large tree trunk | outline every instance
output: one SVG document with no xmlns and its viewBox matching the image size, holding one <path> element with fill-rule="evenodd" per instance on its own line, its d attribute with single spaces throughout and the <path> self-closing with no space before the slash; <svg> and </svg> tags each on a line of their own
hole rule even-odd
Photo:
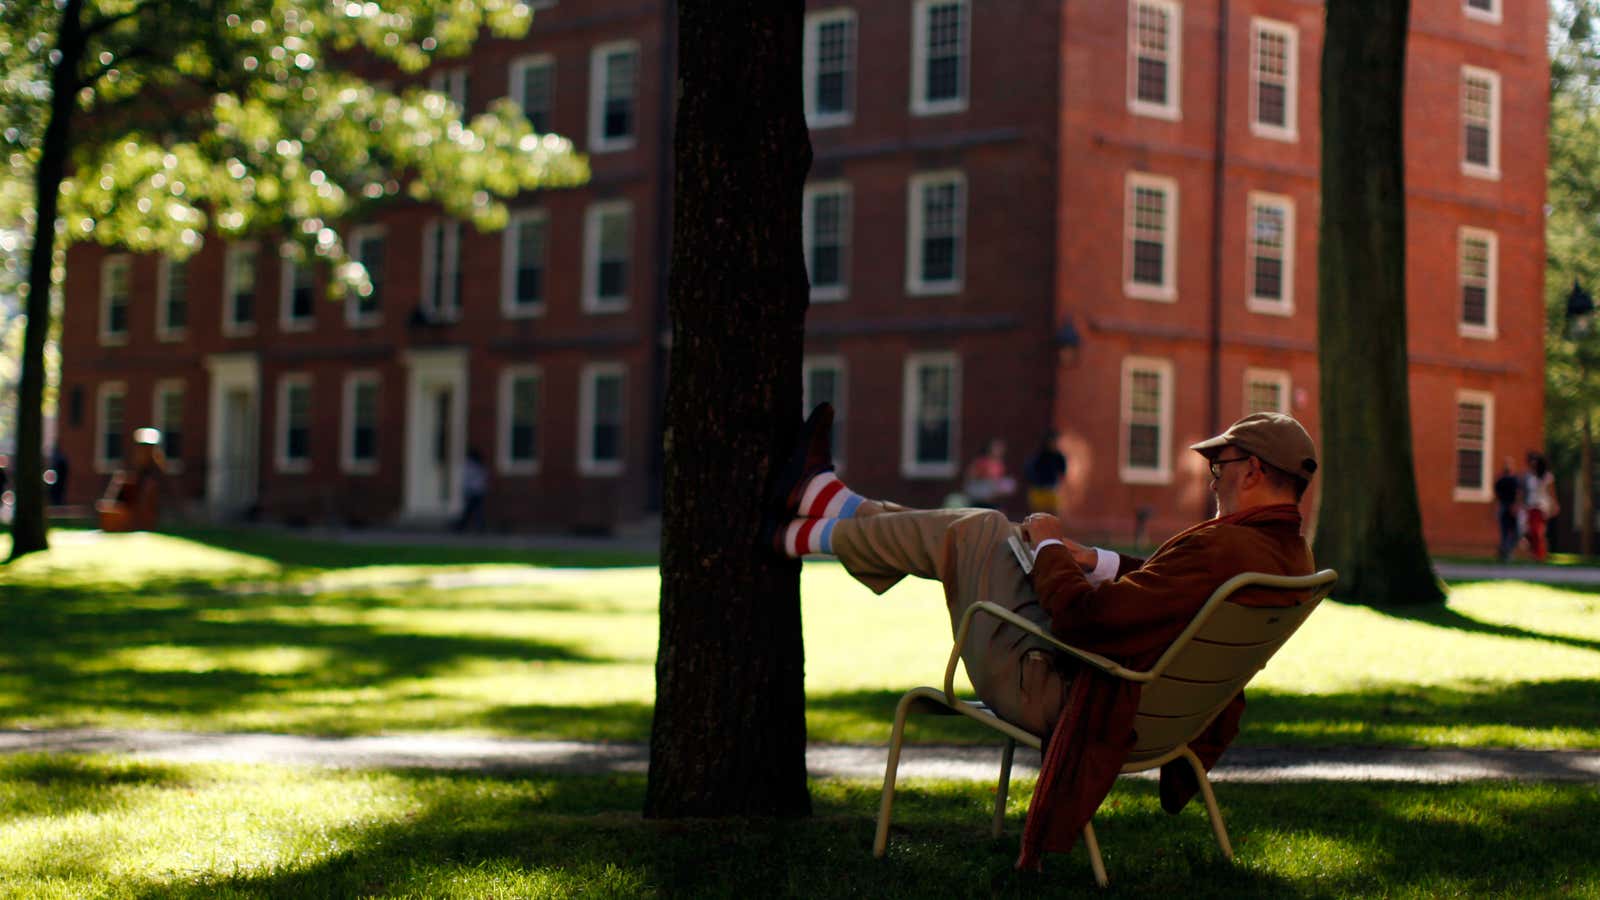
<svg viewBox="0 0 1600 900">
<path fill-rule="evenodd" d="M 661 625 L 646 816 L 808 815 L 811 805 L 806 781 L 803 660 L 797 562 L 781 560 L 760 545 L 761 501 L 779 457 L 796 435 L 801 397 L 799 378 L 808 290 L 801 245 L 801 196 L 811 157 L 801 91 L 802 0 L 753 4 L 728 0 L 681 0 L 675 206 L 669 305 L 674 327 L 665 418 Z"/>
<path fill-rule="evenodd" d="M 81 25 L 82 0 L 69 0 L 62 12 L 56 48 L 61 54 L 52 71 L 50 110 L 36 172 L 36 216 L 33 245 L 30 251 L 23 354 L 18 392 L 17 448 L 11 472 L 15 495 L 11 559 L 48 548 L 42 457 L 43 394 L 46 378 L 44 351 L 50 324 L 50 303 L 59 195 L 70 147 L 70 126 L 76 102 L 78 72 L 85 46 Z"/>
<path fill-rule="evenodd" d="M 1413 460 L 1408 378 L 1403 131 L 1405 57 L 1410 0 L 1342 0 L 1328 4 L 1322 67 L 1322 184 L 1319 262 L 1319 329 L 1324 487 L 1314 550 L 1319 563 L 1340 571 L 1342 591 L 1352 600 L 1377 605 L 1428 603 L 1443 600 L 1422 533 Z"/>
</svg>

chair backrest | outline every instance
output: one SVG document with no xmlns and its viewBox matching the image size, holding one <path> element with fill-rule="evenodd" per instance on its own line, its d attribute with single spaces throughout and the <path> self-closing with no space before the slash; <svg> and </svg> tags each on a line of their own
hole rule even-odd
<svg viewBox="0 0 1600 900">
<path fill-rule="evenodd" d="M 1221 585 L 1149 672 L 1135 722 L 1136 740 L 1124 768 L 1137 769 L 1163 761 L 1196 737 L 1273 656 L 1332 589 L 1338 576 L 1327 568 L 1313 575 L 1296 577 L 1251 573 L 1240 574 Z"/>
</svg>

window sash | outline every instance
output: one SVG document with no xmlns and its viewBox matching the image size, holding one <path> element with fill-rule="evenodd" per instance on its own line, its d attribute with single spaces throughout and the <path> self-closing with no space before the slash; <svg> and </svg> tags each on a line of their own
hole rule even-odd
<svg viewBox="0 0 1600 900">
<path fill-rule="evenodd" d="M 601 373 L 593 377 L 593 417 L 591 427 L 591 438 L 590 459 L 598 463 L 621 462 L 622 437 L 623 377 L 618 373 Z"/>
<path fill-rule="evenodd" d="M 1462 112 L 1465 161 L 1469 164 L 1486 168 L 1494 166 L 1493 149 L 1493 132 L 1496 100 L 1494 80 L 1478 75 L 1468 74 L 1463 76 L 1462 101 Z"/>
<path fill-rule="evenodd" d="M 1166 286 L 1166 212 L 1168 199 L 1165 190 L 1153 187 L 1137 185 L 1133 188 L 1132 245 L 1132 280 L 1139 284 L 1154 286 Z"/>
<path fill-rule="evenodd" d="M 537 462 L 539 377 L 535 375 L 514 376 L 509 383 L 509 414 L 507 444 L 508 462 L 525 464 Z"/>
<path fill-rule="evenodd" d="M 184 391 L 179 388 L 162 388 L 159 393 L 159 417 L 157 425 L 161 435 L 163 453 L 169 461 L 180 461 L 183 456 L 183 421 Z"/>
<path fill-rule="evenodd" d="M 364 379 L 353 383 L 352 389 L 350 433 L 350 460 L 356 463 L 369 463 L 375 460 L 377 455 L 377 416 L 378 386 L 375 381 Z"/>
<path fill-rule="evenodd" d="M 1481 237 L 1465 236 L 1461 239 L 1460 276 L 1462 287 L 1461 322 L 1466 325 L 1487 327 L 1489 323 L 1489 294 L 1491 275 L 1491 249 L 1489 241 Z"/>
<path fill-rule="evenodd" d="M 929 4 L 926 9 L 924 40 L 926 49 L 924 87 L 924 101 L 930 104 L 957 102 L 963 99 L 963 88 L 965 59 L 964 30 L 965 2 Z"/>
<path fill-rule="evenodd" d="M 1159 471 L 1162 463 L 1163 397 L 1165 388 L 1163 374 L 1160 370 L 1135 368 L 1130 372 L 1127 423 L 1128 433 L 1126 466 L 1131 469 Z"/>
<path fill-rule="evenodd" d="M 625 211 L 607 211 L 600 214 L 596 280 L 598 299 L 613 300 L 622 298 L 626 294 L 629 257 L 629 213 Z"/>
<path fill-rule="evenodd" d="M 106 464 L 121 464 L 124 460 L 125 405 L 126 396 L 124 391 L 115 390 L 104 393 L 101 400 L 101 421 L 100 425 L 101 457 Z"/>
<path fill-rule="evenodd" d="M 302 383 L 291 383 L 284 388 L 285 409 L 283 413 L 285 419 L 283 453 L 286 462 L 303 462 L 309 458 L 310 446 L 310 386 Z"/>
<path fill-rule="evenodd" d="M 516 262 L 513 292 L 513 303 L 518 306 L 538 306 L 543 300 L 546 236 L 546 224 L 543 218 L 526 219 L 518 223 L 515 242 Z"/>
<path fill-rule="evenodd" d="M 523 113 L 536 133 L 543 134 L 549 132 L 554 78 L 554 66 L 549 60 L 521 64 L 518 73 L 521 91 L 521 106 Z"/>
<path fill-rule="evenodd" d="M 918 465 L 936 465 L 954 462 L 953 433 L 953 367 L 943 363 L 919 364 L 915 370 L 915 408 L 913 432 L 913 461 Z"/>
<path fill-rule="evenodd" d="M 849 106 L 854 46 L 854 20 L 848 16 L 819 22 L 815 30 L 816 54 L 816 70 L 813 92 L 814 111 L 819 115 L 836 116 L 846 115 L 851 111 Z"/>
<path fill-rule="evenodd" d="M 167 258 L 166 263 L 166 278 L 164 284 L 164 293 L 161 299 L 161 320 L 163 330 L 169 332 L 179 332 L 187 327 L 188 285 L 187 262 Z"/>
<path fill-rule="evenodd" d="M 246 326 L 254 323 L 257 279 L 257 251 L 253 248 L 238 248 L 230 255 L 229 278 L 229 323 L 234 326 Z"/>
<path fill-rule="evenodd" d="M 1485 458 L 1487 443 L 1487 405 L 1483 402 L 1462 400 L 1457 402 L 1456 461 L 1455 487 L 1464 490 L 1481 490 L 1485 488 Z"/>
<path fill-rule="evenodd" d="M 637 89 L 637 50 L 629 49 L 609 52 L 603 61 L 604 77 L 601 137 L 608 141 L 625 139 L 633 136 L 635 115 L 634 106 Z"/>
<path fill-rule="evenodd" d="M 1171 57 L 1170 51 L 1172 18 L 1167 8 L 1145 3 L 1137 3 L 1134 9 L 1135 98 L 1140 102 L 1158 106 L 1170 106 L 1169 88 Z"/>
<path fill-rule="evenodd" d="M 381 235 L 368 235 L 358 238 L 355 256 L 367 270 L 372 289 L 369 295 L 356 297 L 356 310 L 359 315 L 365 317 L 375 315 L 381 311 L 386 261 L 386 237 Z"/>
</svg>

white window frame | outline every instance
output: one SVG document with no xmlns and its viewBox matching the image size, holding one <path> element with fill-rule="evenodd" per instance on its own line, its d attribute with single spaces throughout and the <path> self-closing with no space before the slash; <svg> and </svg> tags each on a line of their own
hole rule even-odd
<svg viewBox="0 0 1600 900">
<path fill-rule="evenodd" d="M 1182 7 L 1172 0 L 1129 0 L 1126 45 L 1127 75 L 1126 98 L 1129 111 L 1137 115 L 1154 117 L 1170 121 L 1181 121 L 1182 15 Z M 1169 25 L 1166 79 L 1166 104 L 1158 104 L 1138 98 L 1138 13 L 1141 6 L 1158 9 L 1165 13 Z"/>
<path fill-rule="evenodd" d="M 340 434 L 340 468 L 345 474 L 367 475 L 377 472 L 379 457 L 377 453 L 370 459 L 359 459 L 355 458 L 356 398 L 358 387 L 369 384 L 376 392 L 374 431 L 380 433 L 382 390 L 381 374 L 374 370 L 358 370 L 346 373 L 343 381 L 341 401 Z"/>
<path fill-rule="evenodd" d="M 502 236 L 501 309 L 502 315 L 507 318 L 535 318 L 544 315 L 547 303 L 543 295 L 548 293 L 550 227 L 548 212 L 542 208 L 518 210 L 512 213 Z M 518 304 L 517 299 L 517 282 L 520 259 L 518 233 L 521 226 L 530 223 L 538 223 L 544 227 L 544 257 L 542 261 L 545 278 L 540 300 L 532 304 Z"/>
<path fill-rule="evenodd" d="M 1467 0 L 1463 0 L 1463 12 L 1466 18 L 1494 24 L 1500 24 L 1502 20 L 1502 0 L 1490 0 L 1491 10 L 1481 10 L 1474 7 Z"/>
<path fill-rule="evenodd" d="M 810 393 L 810 377 L 816 369 L 830 369 L 835 372 L 836 396 L 831 400 L 834 410 L 832 433 L 833 439 L 833 461 L 835 468 L 842 471 L 845 467 L 848 408 L 847 400 L 848 372 L 845 356 L 834 354 L 805 355 L 802 362 L 802 415 L 808 415 L 819 401 Z"/>
<path fill-rule="evenodd" d="M 165 415 L 166 410 L 165 397 L 175 393 L 180 397 L 180 408 L 186 405 L 185 382 L 182 378 L 169 378 L 156 381 L 152 390 L 152 411 L 150 420 L 162 436 L 161 446 L 165 457 L 164 464 L 165 473 L 177 474 L 182 472 L 184 467 L 182 457 L 166 454 L 166 437 L 170 429 L 170 424 Z M 189 430 L 186 426 L 180 429 L 180 434 L 192 438 Z"/>
<path fill-rule="evenodd" d="M 1246 249 L 1246 283 L 1247 309 L 1253 312 L 1270 315 L 1292 316 L 1294 312 L 1295 202 L 1290 196 L 1251 191 L 1247 196 Z M 1275 206 L 1283 213 L 1283 244 L 1281 248 L 1282 276 L 1282 299 L 1261 296 L 1256 293 L 1255 262 L 1257 251 L 1255 240 L 1257 211 L 1259 206 Z"/>
<path fill-rule="evenodd" d="M 1469 176 L 1491 180 L 1499 180 L 1501 173 L 1501 127 L 1503 106 L 1500 74 L 1494 70 L 1464 65 L 1461 67 L 1460 90 L 1458 105 L 1460 125 L 1456 131 L 1460 144 L 1461 173 Z M 1490 92 L 1489 115 L 1489 163 L 1485 165 L 1469 162 L 1466 157 L 1466 122 L 1465 97 L 1469 79 L 1482 79 L 1488 83 Z"/>
<path fill-rule="evenodd" d="M 132 300 L 132 256 L 119 253 L 104 257 L 101 262 L 100 296 L 98 332 L 99 344 L 103 346 L 122 346 L 128 343 L 131 326 Z M 121 268 L 123 292 L 121 296 L 123 315 L 123 328 L 119 331 L 111 331 L 110 326 L 112 302 L 114 295 L 112 291 L 112 271 Z"/>
<path fill-rule="evenodd" d="M 901 475 L 909 479 L 943 479 L 955 477 L 959 470 L 961 419 L 961 390 L 962 378 L 960 356 L 954 352 L 908 353 L 903 366 L 902 422 L 901 442 L 902 446 Z M 916 412 L 920 406 L 919 386 L 916 376 L 918 369 L 925 366 L 946 366 L 950 372 L 949 416 L 950 420 L 950 458 L 946 462 L 938 463 L 919 462 L 916 458 Z"/>
<path fill-rule="evenodd" d="M 589 153 L 616 152 L 633 148 L 637 144 L 640 121 L 640 107 L 642 92 L 639 88 L 639 75 L 642 71 L 642 61 L 638 40 L 612 41 L 598 45 L 590 52 Z M 632 100 L 634 112 L 632 132 L 627 136 L 607 139 L 604 134 L 604 121 L 607 81 L 606 60 L 610 55 L 631 51 L 635 57 L 635 86 Z"/>
<path fill-rule="evenodd" d="M 108 381 L 97 386 L 95 401 L 94 442 L 93 462 L 96 473 L 106 474 L 116 471 L 127 463 L 131 431 L 128 426 L 127 386 L 124 381 Z M 122 406 L 121 441 L 122 454 L 120 459 L 110 459 L 105 454 L 105 438 L 108 400 L 114 395 L 120 398 Z"/>
<path fill-rule="evenodd" d="M 543 429 L 540 415 L 545 385 L 542 369 L 536 365 L 516 365 L 503 369 L 500 376 L 497 408 L 497 468 L 499 472 L 510 475 L 535 475 L 540 471 L 542 458 L 539 436 Z M 535 415 L 534 420 L 535 436 L 532 459 L 519 459 L 512 458 L 513 386 L 519 379 L 531 378 L 535 380 Z"/>
<path fill-rule="evenodd" d="M 468 115 L 468 83 L 469 77 L 468 68 L 464 65 L 438 69 L 430 73 L 428 85 L 431 91 L 443 94 L 455 105 L 460 116 L 464 120 Z"/>
<path fill-rule="evenodd" d="M 421 307 L 432 320 L 438 322 L 456 322 L 461 316 L 460 279 L 460 220 L 446 217 L 434 217 L 425 222 L 421 234 Z M 441 264 L 444 270 L 441 278 L 439 271 Z"/>
<path fill-rule="evenodd" d="M 963 288 L 966 271 L 965 247 L 968 194 L 966 177 L 962 171 L 953 169 L 916 173 L 908 182 L 907 201 L 906 292 L 914 296 L 927 296 L 959 293 Z M 923 279 L 925 222 L 923 193 L 925 188 L 954 181 L 959 193 L 956 214 L 955 278 L 949 280 L 929 281 Z"/>
<path fill-rule="evenodd" d="M 555 61 L 553 55 L 545 53 L 520 56 L 511 62 L 508 73 L 509 85 L 509 96 L 526 117 L 527 98 L 525 92 L 527 70 L 537 67 L 548 67 L 549 95 L 550 109 L 546 110 L 547 119 L 553 117 L 556 92 L 555 75 Z"/>
<path fill-rule="evenodd" d="M 187 324 L 192 305 L 188 290 L 189 284 L 189 275 L 186 261 L 177 261 L 168 256 L 162 256 L 158 264 L 157 277 L 156 335 L 159 341 L 179 341 L 187 335 Z M 170 304 L 174 282 L 172 270 L 174 262 L 184 269 L 183 275 L 185 306 L 185 325 L 174 328 L 169 325 Z"/>
<path fill-rule="evenodd" d="M 1488 502 L 1492 497 L 1494 414 L 1494 396 L 1490 392 L 1463 389 L 1456 392 L 1452 419 L 1453 435 L 1451 446 L 1451 463 L 1448 469 L 1452 487 L 1452 499 L 1458 502 Z M 1481 453 L 1480 488 L 1462 488 L 1456 481 L 1459 467 L 1458 454 L 1463 448 L 1460 432 L 1460 408 L 1461 404 L 1479 404 L 1483 410 L 1483 431 Z"/>
<path fill-rule="evenodd" d="M 261 305 L 260 278 L 261 274 L 259 245 L 254 241 L 245 241 L 229 245 L 226 252 L 223 279 L 221 329 L 223 335 L 229 337 L 246 337 L 256 333 L 256 322 L 260 319 Z M 245 255 L 251 256 L 254 276 L 252 317 L 249 322 L 238 322 L 235 318 L 235 293 L 236 271 Z"/>
<path fill-rule="evenodd" d="M 347 294 L 345 304 L 345 321 L 350 328 L 371 328 L 380 325 L 383 319 L 383 297 L 380 292 L 378 308 L 369 313 L 362 313 L 360 309 L 361 298 L 353 290 Z M 382 239 L 385 244 L 383 264 L 387 270 L 390 255 L 387 229 L 380 225 L 368 225 L 355 228 L 349 234 L 347 253 L 350 259 L 355 262 L 362 262 L 358 250 L 367 239 L 376 238 Z M 375 280 L 387 285 L 387 278 L 381 277 Z M 369 270 L 368 277 L 373 274 Z"/>
<path fill-rule="evenodd" d="M 274 418 L 274 463 L 276 472 L 290 474 L 303 474 L 311 471 L 311 457 L 309 453 L 304 459 L 291 459 L 288 455 L 288 443 L 290 424 L 289 416 L 290 412 L 289 395 L 293 388 L 303 388 L 307 395 L 308 420 L 306 424 L 308 434 L 314 431 L 314 416 L 312 408 L 313 393 L 310 374 L 304 373 L 290 373 L 279 376 L 277 388 L 277 399 Z"/>
<path fill-rule="evenodd" d="M 1259 137 L 1288 142 L 1298 141 L 1298 29 L 1292 24 L 1255 16 L 1251 21 L 1250 92 L 1250 107 L 1249 116 L 1251 133 Z M 1286 68 L 1284 76 L 1285 126 L 1279 126 L 1260 121 L 1260 88 L 1263 82 L 1260 61 L 1260 44 L 1263 34 L 1271 34 L 1284 39 L 1286 46 Z"/>
<path fill-rule="evenodd" d="M 1174 399 L 1173 363 L 1170 359 L 1129 355 L 1123 359 L 1121 375 L 1121 394 L 1119 404 L 1119 474 L 1122 482 L 1132 484 L 1169 484 L 1172 480 L 1172 427 Z M 1134 424 L 1132 406 L 1133 375 L 1137 371 L 1155 372 L 1159 376 L 1161 393 L 1159 417 L 1158 464 L 1156 469 L 1136 468 L 1129 465 L 1131 447 L 1129 428 Z"/>
<path fill-rule="evenodd" d="M 807 13 L 806 17 L 803 50 L 803 75 L 805 112 L 808 125 L 812 130 L 850 125 L 854 119 L 857 73 L 857 23 L 855 10 L 847 6 Z M 847 84 L 843 112 L 820 113 L 817 108 L 817 80 L 820 74 L 820 31 L 823 26 L 841 23 L 848 23 L 849 39 L 846 75 Z"/>
<path fill-rule="evenodd" d="M 1178 221 L 1179 186 L 1175 178 L 1139 172 L 1128 172 L 1125 178 L 1124 197 L 1123 273 L 1124 295 L 1130 298 L 1171 303 L 1176 301 L 1177 251 L 1176 229 Z M 1163 218 L 1163 283 L 1159 285 L 1142 284 L 1134 281 L 1135 195 L 1140 188 L 1164 191 Z"/>
<path fill-rule="evenodd" d="M 969 106 L 972 52 L 971 35 L 972 6 L 969 0 L 918 0 L 913 10 L 912 47 L 912 72 L 911 113 L 916 116 L 930 116 L 964 112 Z M 930 6 L 959 5 L 962 9 L 960 87 L 959 96 L 953 99 L 931 101 L 927 99 L 928 26 Z"/>
<path fill-rule="evenodd" d="M 1246 368 L 1244 374 L 1241 416 L 1260 411 L 1276 412 L 1289 415 L 1292 403 L 1292 382 L 1290 373 L 1284 370 L 1257 368 Z M 1252 407 L 1251 402 L 1252 387 L 1258 384 L 1269 384 L 1277 388 L 1281 402 L 1280 408 L 1269 410 L 1257 410 Z"/>
<path fill-rule="evenodd" d="M 312 330 L 315 324 L 315 284 L 312 285 L 313 303 L 311 316 L 304 318 L 299 318 L 292 315 L 294 282 L 296 276 L 302 267 L 289 253 L 282 253 L 281 257 L 280 274 L 279 309 L 279 329 L 284 332 L 304 332 Z"/>
<path fill-rule="evenodd" d="M 627 448 L 627 426 L 628 414 L 626 365 L 616 362 L 588 363 L 581 368 L 580 377 L 578 456 L 579 475 L 586 477 L 616 477 L 624 472 Z M 615 460 L 598 460 L 594 458 L 593 433 L 595 422 L 596 385 L 599 378 L 605 376 L 616 376 L 622 379 L 621 415 L 619 449 L 619 458 Z"/>
<path fill-rule="evenodd" d="M 850 182 L 841 179 L 809 183 L 803 192 L 802 231 L 804 253 L 809 279 L 811 274 L 812 256 L 816 245 L 815 222 L 813 207 L 814 200 L 818 195 L 837 194 L 841 196 L 841 220 L 839 224 L 840 268 L 840 280 L 837 285 L 817 286 L 813 284 L 810 290 L 810 299 L 814 302 L 832 302 L 847 298 L 850 280 L 851 244 L 851 221 L 853 206 L 853 194 Z"/>
<path fill-rule="evenodd" d="M 594 203 L 585 211 L 583 294 L 581 306 L 583 312 L 597 314 L 624 312 L 630 305 L 630 295 L 637 280 L 636 257 L 634 251 L 634 220 L 632 203 L 626 199 Z M 627 216 L 627 273 L 622 297 L 599 297 L 602 229 L 602 217 L 619 212 Z"/>
<path fill-rule="evenodd" d="M 1458 334 L 1466 338 L 1493 340 L 1497 338 L 1497 327 L 1498 237 L 1495 231 L 1462 225 L 1458 230 L 1457 241 L 1457 314 Z M 1466 322 L 1463 317 L 1462 303 L 1466 286 L 1465 253 L 1467 240 L 1480 240 L 1487 244 L 1487 267 L 1485 309 L 1485 323 L 1481 325 Z"/>
</svg>

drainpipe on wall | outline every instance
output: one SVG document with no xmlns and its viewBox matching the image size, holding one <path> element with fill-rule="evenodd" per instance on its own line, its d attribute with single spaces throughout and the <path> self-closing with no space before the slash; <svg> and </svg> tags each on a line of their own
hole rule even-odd
<svg viewBox="0 0 1600 900">
<path fill-rule="evenodd" d="M 676 52 L 677 48 L 676 0 L 664 0 L 661 18 L 662 32 L 657 160 L 656 248 L 656 293 L 655 314 L 648 340 L 651 346 L 651 444 L 648 481 L 644 510 L 648 513 L 660 512 L 663 500 L 664 454 L 661 440 L 664 427 L 664 410 L 670 359 L 671 325 L 669 310 L 669 281 L 673 224 L 674 145 Z"/>
<path fill-rule="evenodd" d="M 1209 355 L 1207 435 L 1219 433 L 1223 427 L 1221 407 L 1221 369 L 1223 296 L 1222 265 L 1225 198 L 1225 166 L 1228 118 L 1229 0 L 1220 0 L 1217 44 L 1216 121 L 1214 140 L 1211 269 L 1212 278 L 1209 317 Z M 1210 516 L 1210 499 L 1207 495 L 1205 515 Z"/>
</svg>

